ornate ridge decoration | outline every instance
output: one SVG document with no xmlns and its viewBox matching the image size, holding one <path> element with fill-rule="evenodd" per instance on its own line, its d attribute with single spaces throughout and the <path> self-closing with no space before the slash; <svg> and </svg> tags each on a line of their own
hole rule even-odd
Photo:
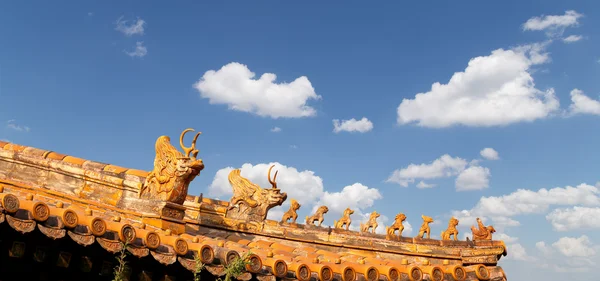
<svg viewBox="0 0 600 281">
<path fill-rule="evenodd" d="M 449 220 L 448 227 L 446 230 L 441 232 L 441 240 L 450 240 L 450 236 L 454 236 L 454 241 L 458 241 L 458 233 L 459 233 L 456 227 L 458 226 L 459 222 L 459 220 L 454 217 L 453 217 Z"/>
<path fill-rule="evenodd" d="M 431 217 L 423 215 L 422 216 L 423 222 L 421 226 L 418 235 L 414 238 L 423 238 L 424 235 L 427 234 L 427 239 L 430 239 L 430 228 L 429 224 L 435 221 L 431 218 Z"/>
<path fill-rule="evenodd" d="M 314 225 L 315 221 L 317 221 L 319 222 L 318 226 L 320 227 L 321 226 L 323 221 L 324 221 L 324 214 L 326 214 L 329 210 L 327 206 L 320 206 L 314 214 L 306 217 L 306 225 Z"/>
<path fill-rule="evenodd" d="M 193 139 L 190 147 L 185 147 L 183 143 L 183 139 L 186 133 L 194 130 L 188 128 L 181 133 L 180 138 L 180 145 L 185 154 L 181 153 L 171 144 L 169 136 L 160 136 L 157 140 L 155 146 L 156 156 L 154 162 L 154 169 L 150 172 L 138 194 L 139 198 L 152 199 L 166 201 L 182 205 L 186 198 L 189 184 L 200 172 L 204 167 L 203 161 L 196 158 L 199 151 L 196 148 L 196 141 L 201 132 L 198 132 Z"/>
<path fill-rule="evenodd" d="M 273 164 L 268 171 L 268 178 L 272 188 L 268 189 L 264 189 L 241 176 L 241 169 L 236 169 L 230 172 L 228 179 L 233 189 L 233 193 L 227 213 L 226 217 L 234 219 L 249 221 L 264 221 L 269 210 L 274 207 L 282 205 L 287 198 L 287 194 L 282 192 L 277 186 L 276 179 L 278 171 L 271 181 L 271 170 L 274 166 Z"/>
<path fill-rule="evenodd" d="M 297 217 L 298 217 L 297 212 L 301 206 L 295 199 L 291 199 L 291 202 L 289 210 L 284 213 L 281 220 L 281 223 L 287 223 L 291 218 L 292 222 L 292 223 L 296 223 Z"/>
<path fill-rule="evenodd" d="M 478 229 L 474 226 L 471 227 L 473 239 L 474 241 L 479 240 L 492 240 L 492 235 L 495 231 L 494 227 L 490 225 L 488 226 L 484 226 L 484 225 L 480 218 L 476 219 L 478 225 L 479 229 Z"/>
<path fill-rule="evenodd" d="M 380 216 L 380 214 L 375 211 L 374 211 L 370 214 L 369 219 L 366 224 L 361 223 L 360 226 L 360 231 L 364 233 L 369 232 L 370 227 L 371 228 L 373 235 L 376 231 L 377 226 L 378 228 L 377 218 L 381 217 Z"/>
<path fill-rule="evenodd" d="M 387 227 L 386 228 L 386 237 L 389 241 L 390 240 L 395 237 L 397 239 L 402 236 L 402 233 L 404 229 L 403 223 L 406 219 L 406 215 L 402 213 L 400 213 L 395 216 L 395 220 L 393 224 L 391 226 Z M 396 231 L 398 231 L 398 235 L 394 235 Z"/>
<path fill-rule="evenodd" d="M 338 229 L 342 229 L 345 224 L 345 230 L 349 230 L 350 225 L 352 221 L 350 217 L 354 212 L 354 210 L 349 209 L 351 208 L 346 208 L 341 219 L 338 221 L 334 221 L 334 227 Z"/>
</svg>

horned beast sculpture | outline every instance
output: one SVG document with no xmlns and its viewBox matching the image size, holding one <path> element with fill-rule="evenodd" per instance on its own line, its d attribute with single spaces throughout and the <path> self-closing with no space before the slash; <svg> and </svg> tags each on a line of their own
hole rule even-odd
<svg viewBox="0 0 600 281">
<path fill-rule="evenodd" d="M 138 197 L 148 199 L 158 199 L 182 205 L 186 198 L 189 184 L 200 172 L 204 167 L 202 159 L 197 159 L 198 150 L 196 148 L 196 142 L 201 132 L 197 132 L 190 147 L 186 147 L 183 143 L 184 136 L 188 132 L 195 130 L 188 128 L 181 133 L 180 138 L 180 145 L 185 154 L 181 153 L 171 144 L 169 136 L 161 136 L 156 140 L 155 149 L 156 154 L 154 162 L 154 168 L 148 175 L 138 193 Z"/>
<path fill-rule="evenodd" d="M 273 164 L 268 171 L 268 175 L 269 183 L 273 186 L 269 189 L 264 189 L 241 176 L 241 169 L 236 169 L 230 172 L 228 179 L 233 189 L 233 193 L 226 216 L 230 218 L 252 221 L 261 221 L 265 220 L 269 209 L 281 205 L 287 198 L 287 194 L 282 192 L 277 186 L 276 179 L 278 170 L 272 180 L 271 177 L 271 171 L 274 166 Z"/>
</svg>

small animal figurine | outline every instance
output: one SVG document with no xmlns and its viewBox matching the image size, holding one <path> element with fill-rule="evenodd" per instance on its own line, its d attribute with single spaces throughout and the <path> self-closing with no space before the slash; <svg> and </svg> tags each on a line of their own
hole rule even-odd
<svg viewBox="0 0 600 281">
<path fill-rule="evenodd" d="M 341 219 L 338 221 L 334 221 L 334 227 L 340 229 L 342 229 L 344 226 L 345 224 L 345 229 L 348 230 L 349 230 L 350 225 L 352 220 L 351 221 L 350 215 L 351 215 L 355 212 L 349 208 L 346 208 Z"/>
<path fill-rule="evenodd" d="M 427 239 L 430 239 L 430 229 L 429 224 L 435 221 L 430 217 L 423 215 L 422 216 L 423 222 L 421 226 L 418 235 L 417 234 L 416 238 L 423 238 L 424 235 L 427 234 Z"/>
<path fill-rule="evenodd" d="M 315 213 L 311 216 L 307 216 L 306 219 L 306 224 L 309 225 L 314 225 L 314 222 L 317 221 L 319 222 L 318 226 L 320 227 L 321 226 L 324 219 L 323 215 L 328 212 L 328 207 L 326 206 L 320 206 Z"/>
<path fill-rule="evenodd" d="M 369 219 L 366 224 L 360 224 L 360 231 L 363 232 L 369 232 L 370 227 L 371 228 L 373 235 L 376 231 L 377 226 L 378 228 L 378 224 L 376 220 L 380 217 L 380 214 L 375 211 L 373 211 L 370 215 Z"/>
<path fill-rule="evenodd" d="M 297 211 L 301 206 L 295 199 L 291 199 L 291 204 L 289 210 L 284 213 L 282 219 L 281 218 L 281 223 L 287 223 L 291 218 L 292 222 L 292 223 L 296 223 L 297 217 L 298 217 L 297 212 Z"/>
<path fill-rule="evenodd" d="M 452 236 L 454 237 L 454 241 L 457 241 L 458 239 L 458 232 L 457 228 L 456 228 L 459 222 L 459 220 L 453 217 L 449 220 L 449 222 L 447 230 L 443 231 L 442 230 L 441 236 L 440 236 L 442 240 L 450 240 L 450 236 Z"/>
</svg>

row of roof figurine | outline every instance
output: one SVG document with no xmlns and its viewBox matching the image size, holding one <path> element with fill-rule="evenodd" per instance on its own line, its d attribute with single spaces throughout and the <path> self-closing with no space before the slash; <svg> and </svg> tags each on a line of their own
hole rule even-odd
<svg viewBox="0 0 600 281">
<path fill-rule="evenodd" d="M 479 217 L 477 220 L 478 227 L 471 226 L 473 240 L 492 240 L 492 234 L 496 231 L 492 225 L 485 226 Z M 390 226 L 386 226 L 386 239 L 400 238 L 404 229 L 403 222 L 407 219 L 403 213 L 399 213 L 395 217 L 394 223 Z M 449 221 L 447 230 L 441 232 L 441 240 L 451 240 L 451 235 L 456 242 L 458 239 L 458 232 L 457 228 L 459 220 L 453 217 Z M 297 211 L 301 206 L 296 200 L 292 199 L 289 210 L 284 213 L 282 218 L 281 223 L 295 223 L 298 217 Z M 377 218 L 381 215 L 374 210 L 370 215 L 369 220 L 365 223 L 360 223 L 360 232 L 370 232 L 375 233 L 378 226 Z M 317 221 L 320 227 L 324 220 L 324 214 L 329 211 L 328 206 L 320 206 L 315 213 L 305 219 L 306 225 L 314 225 Z M 349 208 L 346 208 L 340 220 L 334 221 L 333 227 L 337 229 L 344 229 L 348 230 L 352 221 L 350 216 L 355 212 Z M 429 224 L 434 221 L 431 217 L 422 215 L 423 222 L 416 237 L 421 239 L 426 234 L 429 240 L 431 231 Z M 396 230 L 399 233 L 396 235 Z"/>
</svg>

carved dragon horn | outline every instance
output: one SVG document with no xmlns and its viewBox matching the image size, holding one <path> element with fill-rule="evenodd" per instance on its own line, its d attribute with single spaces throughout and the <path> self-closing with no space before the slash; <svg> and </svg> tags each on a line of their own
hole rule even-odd
<svg viewBox="0 0 600 281">
<path fill-rule="evenodd" d="M 272 165 L 269 169 L 268 172 L 268 176 L 269 182 L 272 186 L 273 189 L 277 189 L 276 176 L 277 178 L 278 171 L 276 171 L 274 176 L 272 181 L 271 178 L 271 172 L 272 168 L 276 165 Z"/>
<path fill-rule="evenodd" d="M 193 139 L 190 147 L 186 147 L 183 142 L 184 137 L 186 133 L 192 131 L 193 133 L 194 129 L 188 128 L 181 133 L 180 138 L 180 145 L 185 154 L 186 157 L 190 157 L 190 154 L 192 154 L 193 158 L 197 158 L 196 157 L 199 151 L 196 148 L 196 143 L 197 139 L 201 133 L 202 132 L 197 132 L 197 133 Z"/>
</svg>

